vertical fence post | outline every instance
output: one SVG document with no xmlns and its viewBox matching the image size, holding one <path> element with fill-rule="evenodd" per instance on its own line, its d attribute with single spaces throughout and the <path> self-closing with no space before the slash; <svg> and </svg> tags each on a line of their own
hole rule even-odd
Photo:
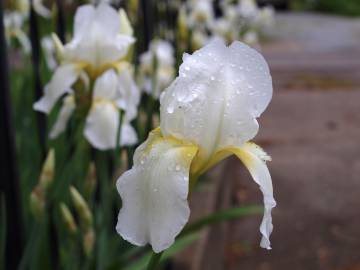
<svg viewBox="0 0 360 270">
<path fill-rule="evenodd" d="M 142 13 L 143 17 L 143 38 L 144 36 L 143 43 L 144 41 L 143 48 L 145 52 L 148 48 L 149 44 L 152 37 L 153 31 L 153 5 L 152 0 L 141 0 Z"/>
<path fill-rule="evenodd" d="M 62 5 L 63 0 L 56 0 L 57 9 L 57 13 L 56 30 L 59 37 L 59 38 L 64 45 L 65 41 L 65 30 L 66 32 L 65 23 L 65 19 L 63 7 L 63 3 Z"/>
<path fill-rule="evenodd" d="M 35 101 L 39 100 L 43 93 L 42 85 L 40 75 L 40 54 L 41 52 L 39 38 L 39 33 L 37 21 L 36 14 L 33 8 L 33 1 L 31 0 L 30 17 L 30 36 L 32 51 L 32 62 L 33 76 L 35 92 Z M 36 114 L 37 118 L 38 132 L 40 145 L 42 154 L 42 158 L 44 159 L 46 155 L 46 119 L 44 113 L 37 112 Z"/>
<path fill-rule="evenodd" d="M 7 55 L 6 43 L 3 20 L 3 1 L 0 0 L 0 121 L 0 150 L 1 164 L 0 179 L 1 181 L 0 186 L 1 190 L 5 193 L 7 233 L 6 234 L 6 269 L 16 269 L 20 261 L 23 248 L 23 228 L 19 189 L 19 180 L 17 172 L 15 148 L 14 135 L 15 135 L 12 123 L 12 114 L 10 93 L 8 64 Z"/>
</svg>

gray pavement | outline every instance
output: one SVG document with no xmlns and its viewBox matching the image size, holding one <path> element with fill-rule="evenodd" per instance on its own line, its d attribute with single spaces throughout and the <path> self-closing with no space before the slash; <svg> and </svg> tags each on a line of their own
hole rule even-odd
<svg viewBox="0 0 360 270">
<path fill-rule="evenodd" d="M 277 19 L 279 27 L 275 33 L 276 39 L 265 46 L 263 52 L 268 60 L 272 71 L 275 89 L 272 103 L 260 120 L 260 132 L 256 139 L 272 156 L 273 160 L 269 165 L 273 180 L 278 205 L 274 212 L 274 232 L 272 236 L 273 250 L 269 252 L 258 247 L 259 239 L 258 227 L 261 217 L 254 217 L 232 222 L 229 226 L 224 254 L 223 269 L 286 270 L 360 270 L 360 20 L 309 14 L 280 14 Z M 236 187 L 234 202 L 241 205 L 260 202 L 260 193 L 248 174 L 236 159 L 231 159 L 230 164 Z"/>
</svg>

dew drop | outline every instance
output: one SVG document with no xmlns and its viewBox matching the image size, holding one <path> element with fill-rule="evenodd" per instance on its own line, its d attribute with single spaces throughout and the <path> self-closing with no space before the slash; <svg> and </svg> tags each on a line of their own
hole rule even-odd
<svg viewBox="0 0 360 270">
<path fill-rule="evenodd" d="M 212 76 L 210 77 L 211 81 L 214 81 L 216 79 L 214 78 L 216 77 Z"/>
<path fill-rule="evenodd" d="M 170 106 L 168 107 L 167 108 L 167 113 L 172 114 L 174 111 L 174 107 Z"/>
</svg>

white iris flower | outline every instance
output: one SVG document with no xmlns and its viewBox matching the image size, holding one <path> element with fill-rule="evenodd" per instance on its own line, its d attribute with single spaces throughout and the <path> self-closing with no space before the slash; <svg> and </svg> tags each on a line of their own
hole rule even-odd
<svg viewBox="0 0 360 270">
<path fill-rule="evenodd" d="M 140 65 L 139 80 L 140 84 L 145 92 L 152 95 L 156 99 L 158 99 L 162 91 L 171 83 L 174 78 L 175 74 L 174 66 L 175 64 L 174 51 L 173 47 L 170 42 L 163 40 L 153 40 L 150 44 L 150 50 L 140 55 Z"/>
<path fill-rule="evenodd" d="M 254 180 L 259 185 L 264 197 L 265 212 L 260 228 L 262 236 L 261 246 L 270 249 L 269 237 L 273 228 L 271 214 L 271 210 L 276 204 L 274 198 L 271 178 L 265 162 L 271 159 L 261 148 L 249 141 L 257 134 L 259 126 L 256 119 L 266 108 L 272 97 L 272 81 L 267 63 L 260 54 L 243 43 L 235 41 L 228 48 L 223 42 L 216 40 L 191 55 L 185 54 L 179 71 L 179 75 L 161 96 L 160 127 L 151 132 L 147 140 L 136 149 L 134 157 L 134 166 L 118 179 L 117 186 L 123 204 L 118 217 L 117 231 L 123 238 L 136 245 L 151 244 L 154 251 L 159 252 L 169 247 L 188 221 L 190 213 L 188 198 L 189 189 L 199 176 L 223 159 L 234 154 L 241 160 L 248 169 Z"/>
<path fill-rule="evenodd" d="M 129 122 L 136 117 L 137 108 L 137 104 L 139 100 L 139 93 L 131 77 L 131 75 L 127 69 L 118 75 L 114 70 L 110 69 L 96 79 L 94 87 L 92 103 L 85 123 L 84 134 L 87 140 L 96 148 L 102 150 L 112 149 L 116 147 L 117 143 L 118 130 L 120 122 L 119 113 L 119 109 L 126 111 L 121 126 L 119 146 L 132 145 L 137 142 L 137 136 L 135 131 Z M 55 138 L 65 130 L 68 121 L 75 108 L 75 98 L 72 93 L 65 98 L 57 120 L 52 129 L 50 135 L 51 138 Z"/>
<path fill-rule="evenodd" d="M 129 32 L 127 17 L 122 14 L 117 13 L 111 6 L 104 4 L 98 6 L 86 5 L 79 7 L 75 15 L 74 32 L 74 36 L 72 40 L 63 47 L 59 40 L 56 39 L 57 43 L 57 50 L 62 62 L 56 70 L 50 82 L 46 85 L 44 95 L 39 101 L 34 104 L 34 109 L 45 113 L 49 113 L 56 102 L 63 94 L 69 91 L 71 87 L 77 80 L 82 72 L 85 72 L 90 78 L 94 79 L 106 70 L 118 66 L 128 53 L 129 48 L 135 41 Z"/>
</svg>

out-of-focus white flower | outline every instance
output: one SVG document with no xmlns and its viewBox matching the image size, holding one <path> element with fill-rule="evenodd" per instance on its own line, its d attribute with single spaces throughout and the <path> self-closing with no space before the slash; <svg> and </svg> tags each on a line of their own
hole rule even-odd
<svg viewBox="0 0 360 270">
<path fill-rule="evenodd" d="M 13 38 L 18 41 L 21 46 L 21 47 L 25 53 L 30 53 L 31 49 L 30 41 L 26 33 L 24 32 L 23 27 L 24 21 L 28 18 L 26 17 L 28 16 L 23 13 L 16 11 L 9 11 L 11 12 L 6 12 L 4 15 L 4 19 L 5 35 L 8 43 L 10 43 Z"/>
<path fill-rule="evenodd" d="M 134 38 L 128 35 L 129 29 L 125 27 L 127 34 L 121 33 L 122 23 L 126 23 L 123 16 L 119 16 L 115 9 L 105 4 L 101 4 L 96 7 L 90 5 L 86 5 L 79 7 L 75 16 L 74 31 L 74 38 L 63 47 L 58 39 L 56 46 L 61 58 L 61 62 L 59 66 L 55 71 L 50 83 L 46 84 L 44 96 L 39 101 L 34 104 L 34 109 L 45 113 L 49 113 L 58 98 L 70 90 L 72 84 L 76 82 L 78 78 L 83 71 L 91 78 L 95 78 L 107 69 L 115 67 L 121 64 L 127 53 L 130 46 L 134 42 Z"/>
<path fill-rule="evenodd" d="M 264 196 L 265 212 L 260 228 L 262 235 L 261 246 L 270 249 L 269 237 L 273 228 L 271 214 L 271 210 L 275 205 L 271 178 L 265 162 L 271 159 L 262 149 L 249 141 L 257 134 L 259 125 L 256 119 L 265 109 L 272 97 L 272 82 L 267 63 L 259 53 L 242 43 L 236 41 L 227 47 L 218 39 L 191 55 L 185 54 L 178 76 L 161 97 L 160 120 L 160 128 L 150 133 L 149 138 L 135 150 L 134 166 L 119 178 L 117 185 L 123 204 L 118 217 L 117 231 L 125 239 L 136 245 L 151 244 L 154 251 L 159 252 L 169 247 L 187 222 L 190 212 L 187 199 L 189 186 L 194 184 L 195 179 L 221 160 L 233 154 L 237 156 L 249 170 L 254 180 L 259 185 Z"/>
<path fill-rule="evenodd" d="M 225 17 L 214 20 L 214 21 L 211 27 L 212 30 L 214 34 L 220 37 L 223 37 L 226 41 L 230 42 L 234 40 L 239 39 L 238 38 L 240 31 L 240 26 L 238 30 L 233 26 L 233 22 Z"/>
<path fill-rule="evenodd" d="M 271 6 L 266 6 L 261 9 L 260 10 L 257 16 L 257 18 L 256 20 L 258 25 L 263 28 L 267 29 L 273 26 L 274 22 L 274 17 L 275 11 L 273 7 Z"/>
<path fill-rule="evenodd" d="M 120 139 L 119 145 L 134 145 L 137 141 L 137 136 L 135 131 L 132 127 L 129 122 L 135 118 L 138 104 L 140 96 L 136 86 L 135 86 L 128 69 L 126 69 L 118 75 L 114 70 L 110 69 L 102 74 L 95 82 L 93 94 L 93 99 L 91 107 L 87 117 L 84 132 L 86 139 L 96 148 L 102 150 L 111 149 L 116 147 L 118 129 L 120 121 L 119 114 L 119 109 L 123 110 L 125 114 L 122 121 Z M 65 98 L 57 120 L 50 134 L 50 138 L 55 138 L 65 130 L 68 121 L 75 108 L 74 96 L 71 94 Z"/>
<path fill-rule="evenodd" d="M 50 70 L 54 70 L 57 66 L 57 62 L 55 56 L 55 47 L 54 42 L 51 36 L 46 36 L 41 39 L 41 44 L 47 65 Z"/>
<path fill-rule="evenodd" d="M 28 0 L 16 0 L 11 3 L 12 4 L 13 4 L 14 9 L 19 12 L 23 14 L 24 15 L 29 13 L 30 7 L 30 1 Z"/>
<path fill-rule="evenodd" d="M 148 52 L 143 53 L 140 57 L 140 64 L 139 81 L 141 86 L 147 94 L 151 94 L 154 98 L 158 99 L 162 91 L 168 86 L 169 86 L 174 77 L 175 73 L 174 66 L 175 62 L 173 46 L 168 41 L 162 40 L 153 40 L 150 44 Z"/>
<path fill-rule="evenodd" d="M 254 31 L 250 31 L 252 30 L 248 31 L 243 35 L 243 37 L 242 41 L 251 46 L 255 46 L 257 45 L 259 41 L 258 37 L 258 33 Z"/>
<path fill-rule="evenodd" d="M 240 0 L 238 4 L 238 11 L 240 15 L 244 18 L 249 19 L 255 19 L 255 18 L 257 15 L 258 11 L 258 7 L 255 1 L 253 0 Z"/>
<path fill-rule="evenodd" d="M 204 46 L 209 40 L 209 39 L 208 35 L 201 30 L 194 30 L 192 33 L 192 43 L 191 41 L 192 47 L 190 48 L 194 51 Z"/>
<path fill-rule="evenodd" d="M 213 9 L 212 5 L 212 1 L 206 0 L 197 0 L 193 1 L 190 1 L 189 6 L 190 11 L 188 19 L 188 23 L 189 23 L 191 27 L 204 27 L 209 25 L 212 21 L 214 17 Z"/>
<path fill-rule="evenodd" d="M 44 6 L 43 1 L 44 0 L 34 0 L 32 1 L 33 7 L 34 9 L 37 14 L 45 18 L 50 18 L 51 16 L 51 12 L 48 8 Z"/>
<path fill-rule="evenodd" d="M 95 5 L 102 4 L 109 4 L 109 5 L 111 4 L 118 5 L 120 4 L 122 0 L 90 0 L 90 3 Z"/>
</svg>

